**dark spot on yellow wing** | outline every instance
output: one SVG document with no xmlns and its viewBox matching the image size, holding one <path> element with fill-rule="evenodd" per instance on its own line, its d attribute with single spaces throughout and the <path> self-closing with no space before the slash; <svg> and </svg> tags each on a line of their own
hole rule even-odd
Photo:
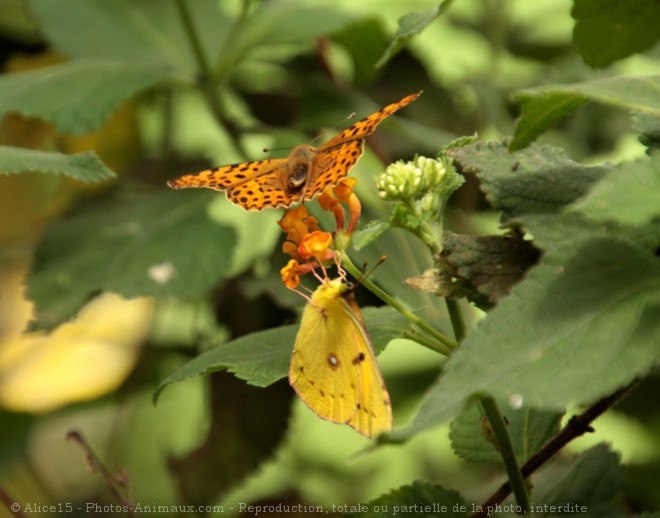
<svg viewBox="0 0 660 518">
<path fill-rule="evenodd" d="M 304 372 L 304 366 L 300 366 L 299 368 L 299 372 L 302 372 L 300 373 Z"/>
<path fill-rule="evenodd" d="M 325 392 L 321 389 L 320 388 L 319 393 L 322 396 L 320 397 L 325 397 Z"/>
<path fill-rule="evenodd" d="M 363 352 L 361 352 L 352 360 L 353 365 L 358 365 L 365 360 L 365 356 Z"/>
<path fill-rule="evenodd" d="M 356 406 L 357 411 L 358 410 L 361 410 L 361 404 L 358 402 Z"/>
</svg>

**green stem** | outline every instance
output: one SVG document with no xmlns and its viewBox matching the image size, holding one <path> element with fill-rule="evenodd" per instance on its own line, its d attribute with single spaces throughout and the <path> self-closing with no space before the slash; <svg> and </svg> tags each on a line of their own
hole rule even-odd
<svg viewBox="0 0 660 518">
<path fill-rule="evenodd" d="M 504 420 L 496 401 L 490 396 L 481 396 L 480 402 L 484 412 L 493 430 L 506 471 L 517 502 L 522 509 L 522 514 L 530 514 L 531 506 L 529 492 L 516 458 L 511 439 Z"/>
<path fill-rule="evenodd" d="M 176 0 L 175 2 L 183 23 L 185 31 L 188 37 L 196 60 L 203 79 L 207 81 L 212 80 L 212 73 L 211 68 L 202 47 L 201 40 L 196 29 L 189 9 L 186 0 Z"/>
<path fill-rule="evenodd" d="M 240 62 L 244 51 L 241 47 L 237 48 L 236 43 L 245 23 L 248 18 L 250 9 L 250 0 L 243 0 L 240 11 L 227 31 L 221 47 L 221 51 L 215 66 L 217 81 L 218 85 L 224 85 L 227 81 L 231 70 L 236 63 Z"/>
<path fill-rule="evenodd" d="M 521 472 L 525 479 L 529 477 L 559 452 L 565 446 L 571 441 L 586 433 L 593 432 L 591 423 L 623 398 L 639 385 L 640 380 L 636 379 L 628 386 L 598 401 L 579 415 L 574 415 L 562 429 L 528 460 L 521 468 Z M 493 508 L 505 500 L 511 492 L 511 482 L 506 482 L 485 502 L 479 506 L 480 510 L 473 513 L 469 518 L 487 518 L 489 509 Z"/>
<path fill-rule="evenodd" d="M 523 508 L 524 514 L 528 514 L 530 510 L 530 499 L 527 487 L 516 457 L 508 430 L 497 403 L 491 396 L 481 396 L 479 400 L 485 414 L 493 430 L 500 454 L 503 460 L 510 484 L 512 488 L 518 504 Z M 461 343 L 467 332 L 465 323 L 461 309 L 456 299 L 445 298 L 455 336 L 458 343 Z"/>
<path fill-rule="evenodd" d="M 413 233 L 425 244 L 428 246 L 431 252 L 434 257 L 442 251 L 441 241 L 434 229 L 425 219 L 415 228 L 407 228 Z M 420 216 L 420 210 L 412 199 L 406 199 L 405 203 L 410 213 L 419 218 Z M 437 226 L 442 229 L 442 219 L 441 215 Z"/>
<path fill-rule="evenodd" d="M 457 343 L 461 343 L 467 332 L 465 321 L 460 307 L 456 299 L 445 298 L 445 303 L 447 307 Z"/>
<path fill-rule="evenodd" d="M 444 355 L 449 355 L 457 345 L 455 342 L 422 319 L 397 300 L 391 296 L 367 278 L 352 262 L 346 253 L 342 255 L 342 263 L 345 268 L 354 278 L 388 305 L 399 312 L 416 326 L 424 331 L 440 343 L 435 343 L 435 347 L 431 345 L 433 342 L 427 341 L 421 344 L 428 347 L 437 352 Z"/>
<path fill-rule="evenodd" d="M 236 126 L 225 114 L 220 101 L 219 92 L 217 88 L 218 79 L 213 72 L 206 55 L 202 47 L 201 41 L 186 0 L 176 0 L 176 4 L 187 36 L 190 42 L 200 73 L 199 83 L 206 97 L 210 109 L 217 121 L 219 125 L 225 129 L 234 147 L 240 155 L 247 159 L 248 155 L 239 137 L 239 132 Z"/>
</svg>

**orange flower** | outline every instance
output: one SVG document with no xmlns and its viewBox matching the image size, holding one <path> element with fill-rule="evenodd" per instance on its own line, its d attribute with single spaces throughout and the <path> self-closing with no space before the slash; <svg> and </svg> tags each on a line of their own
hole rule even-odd
<svg viewBox="0 0 660 518">
<path fill-rule="evenodd" d="M 310 215 L 306 207 L 302 205 L 296 208 L 287 210 L 278 224 L 287 235 L 287 239 L 282 248 L 284 253 L 292 258 L 286 266 L 280 270 L 283 283 L 290 289 L 296 288 L 300 282 L 300 276 L 320 267 L 325 272 L 324 264 L 336 259 L 336 250 L 344 250 L 350 242 L 350 237 L 357 226 L 361 212 L 361 205 L 359 199 L 353 192 L 353 188 L 358 181 L 354 178 L 345 178 L 337 185 L 328 189 L 319 196 L 318 201 L 322 209 L 333 212 L 336 220 L 337 230 L 333 234 L 321 231 L 317 219 Z M 346 204 L 349 212 L 349 222 L 347 228 L 344 228 L 346 220 L 346 208 L 341 204 Z"/>
<path fill-rule="evenodd" d="M 291 259 L 280 271 L 282 281 L 285 286 L 290 289 L 295 289 L 300 283 L 300 273 L 299 269 L 300 265 L 295 259 Z"/>
<path fill-rule="evenodd" d="M 309 259 L 316 258 L 320 263 L 330 260 L 334 257 L 334 252 L 329 248 L 333 241 L 332 234 L 320 231 L 316 231 L 305 236 L 298 248 L 298 251 L 303 259 Z"/>
<path fill-rule="evenodd" d="M 337 225 L 337 233 L 342 233 L 345 237 L 350 237 L 356 228 L 360 218 L 361 212 L 361 204 L 358 198 L 353 191 L 353 187 L 357 184 L 357 179 L 353 177 L 349 177 L 343 179 L 338 185 L 328 189 L 318 198 L 319 204 L 323 209 L 334 213 Z M 349 224 L 344 231 L 345 219 L 345 212 L 340 203 L 347 203 L 349 211 Z"/>
<path fill-rule="evenodd" d="M 280 271 L 281 278 L 286 287 L 290 289 L 295 289 L 300 283 L 300 276 L 308 273 L 318 266 L 316 263 L 299 263 L 296 259 L 291 259 Z"/>
<path fill-rule="evenodd" d="M 299 245 L 302 240 L 308 233 L 320 230 L 317 219 L 310 215 L 305 206 L 302 205 L 296 208 L 287 210 L 282 218 L 278 223 L 282 230 L 287 233 L 287 240 L 291 241 Z"/>
<path fill-rule="evenodd" d="M 355 196 L 353 191 L 353 187 L 357 184 L 357 179 L 353 177 L 347 177 L 342 180 L 339 184 L 335 186 L 333 190 L 339 201 L 344 202 L 348 201 L 350 197 Z"/>
<path fill-rule="evenodd" d="M 278 223 L 282 230 L 287 233 L 287 239 L 282 248 L 284 253 L 297 260 L 302 261 L 308 259 L 300 254 L 299 247 L 307 235 L 314 232 L 320 231 L 317 219 L 310 215 L 307 209 L 302 205 L 296 208 L 287 210 L 282 218 Z"/>
</svg>

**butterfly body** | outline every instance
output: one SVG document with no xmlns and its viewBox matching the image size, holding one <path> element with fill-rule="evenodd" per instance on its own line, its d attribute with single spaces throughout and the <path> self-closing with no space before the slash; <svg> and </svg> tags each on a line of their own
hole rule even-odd
<svg viewBox="0 0 660 518">
<path fill-rule="evenodd" d="M 348 286 L 338 278 L 318 287 L 303 312 L 300 329 L 296 338 L 289 371 L 289 382 L 306 404 L 319 416 L 336 423 L 347 424 L 369 438 L 391 430 L 392 422 L 390 399 L 358 307 Z"/>
<path fill-rule="evenodd" d="M 310 200 L 327 188 L 338 184 L 348 173 L 363 153 L 364 138 L 374 132 L 380 122 L 404 106 L 416 99 L 422 92 L 417 92 L 385 107 L 344 130 L 321 146 L 301 145 L 294 147 L 287 158 L 274 159 L 226 165 L 218 168 L 185 175 L 168 182 L 169 187 L 176 189 L 201 187 L 225 191 L 229 200 L 247 210 L 261 210 L 265 208 L 288 207 L 295 203 Z"/>
</svg>

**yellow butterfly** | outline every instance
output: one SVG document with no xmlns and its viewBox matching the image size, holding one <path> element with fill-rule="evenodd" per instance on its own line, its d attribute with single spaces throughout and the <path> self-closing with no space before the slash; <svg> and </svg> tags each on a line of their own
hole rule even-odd
<svg viewBox="0 0 660 518">
<path fill-rule="evenodd" d="M 395 103 L 388 105 L 344 130 L 324 144 L 318 147 L 304 144 L 294 147 L 287 158 L 272 159 L 227 165 L 187 175 L 168 181 L 168 186 L 174 189 L 193 188 L 199 187 L 225 191 L 229 200 L 247 210 L 260 210 L 267 208 L 288 207 L 295 203 L 310 200 L 327 188 L 337 185 L 347 174 L 363 153 L 364 139 L 373 132 L 383 120 L 419 97 L 422 91 L 407 96 Z"/>
<path fill-rule="evenodd" d="M 347 424 L 365 436 L 370 438 L 392 429 L 392 413 L 389 395 L 383 380 L 361 313 L 347 284 L 340 279 L 326 280 L 312 295 L 311 302 L 305 306 L 299 331 L 296 338 L 289 371 L 289 382 L 304 402 L 319 416 L 336 423 Z"/>
</svg>

